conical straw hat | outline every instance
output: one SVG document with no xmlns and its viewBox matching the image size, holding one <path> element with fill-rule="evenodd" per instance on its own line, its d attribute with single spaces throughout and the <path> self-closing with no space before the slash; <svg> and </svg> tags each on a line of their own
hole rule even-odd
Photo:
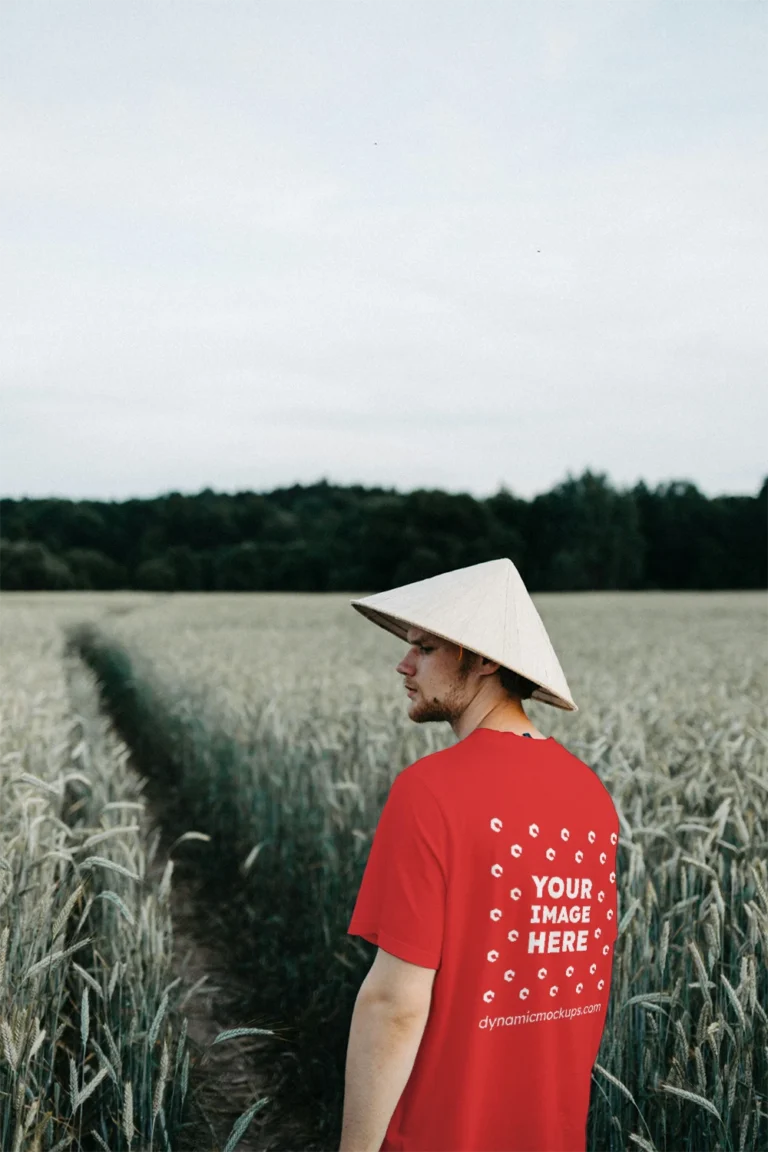
<svg viewBox="0 0 768 1152">
<path fill-rule="evenodd" d="M 516 567 L 507 557 L 446 572 L 381 593 L 350 601 L 354 608 L 373 622 L 404 640 L 409 627 L 418 627 L 497 662 L 537 684 L 533 698 L 564 710 L 578 711 L 544 625 Z"/>
</svg>

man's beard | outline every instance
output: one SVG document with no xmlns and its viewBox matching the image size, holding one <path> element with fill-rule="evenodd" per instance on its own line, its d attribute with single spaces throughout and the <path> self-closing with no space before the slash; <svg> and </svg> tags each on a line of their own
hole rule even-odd
<svg viewBox="0 0 768 1152">
<path fill-rule="evenodd" d="M 409 713 L 409 719 L 416 723 L 435 722 L 444 722 L 452 723 L 461 715 L 465 707 L 460 691 L 455 689 L 442 700 L 438 700 L 435 696 L 430 699 L 421 697 Z"/>
</svg>

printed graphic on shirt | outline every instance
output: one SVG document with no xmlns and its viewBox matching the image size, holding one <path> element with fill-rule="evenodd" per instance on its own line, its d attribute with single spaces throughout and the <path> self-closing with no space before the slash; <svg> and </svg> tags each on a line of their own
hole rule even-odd
<svg viewBox="0 0 768 1152">
<path fill-rule="evenodd" d="M 480 1028 L 567 1019 L 601 1010 L 611 973 L 612 945 L 616 935 L 616 833 L 535 821 L 522 828 L 512 821 L 508 833 L 500 816 L 491 816 L 487 826 L 493 860 L 488 939 L 492 945 L 486 952 L 486 970 L 479 1004 L 493 1005 L 494 1017 L 486 1016 L 479 1021 Z"/>
</svg>

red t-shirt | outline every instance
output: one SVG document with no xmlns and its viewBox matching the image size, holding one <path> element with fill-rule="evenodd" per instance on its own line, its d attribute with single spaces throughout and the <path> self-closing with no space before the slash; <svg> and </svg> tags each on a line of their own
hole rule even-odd
<svg viewBox="0 0 768 1152">
<path fill-rule="evenodd" d="M 619 822 L 611 797 L 594 771 L 552 738 L 541 740 L 478 727 L 455 745 L 419 759 L 396 776 L 380 816 L 348 930 L 408 962 L 437 970 L 428 1020 L 410 1077 L 391 1118 L 380 1152 L 584 1152 L 592 1070 L 605 1024 L 617 927 L 616 860 Z"/>
</svg>

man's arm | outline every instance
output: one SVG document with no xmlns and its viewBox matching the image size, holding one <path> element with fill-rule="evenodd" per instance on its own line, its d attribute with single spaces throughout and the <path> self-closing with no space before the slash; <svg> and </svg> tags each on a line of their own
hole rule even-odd
<svg viewBox="0 0 768 1152">
<path fill-rule="evenodd" d="M 346 1064 L 345 1093 L 340 1152 L 379 1152 L 390 1120 L 410 1076 L 430 1012 L 437 969 L 408 961 L 378 945 L 375 959 L 358 992 L 351 1022 Z M 379 934 L 371 931 L 366 936 L 379 940 Z"/>
<path fill-rule="evenodd" d="M 429 1013 L 429 1006 L 404 1014 L 381 998 L 365 994 L 362 986 L 352 1016 L 346 1063 L 344 1107 L 339 1152 L 379 1152 L 390 1120 L 410 1076 L 421 1041 Z"/>
</svg>

